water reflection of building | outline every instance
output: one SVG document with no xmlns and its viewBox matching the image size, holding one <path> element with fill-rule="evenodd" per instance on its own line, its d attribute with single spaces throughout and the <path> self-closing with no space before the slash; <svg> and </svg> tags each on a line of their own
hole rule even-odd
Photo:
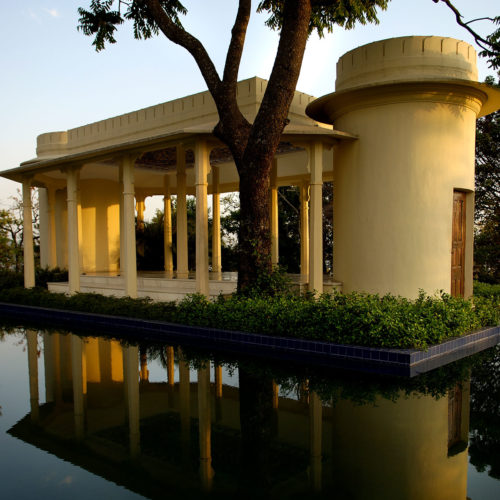
<svg viewBox="0 0 500 500">
<path fill-rule="evenodd" d="M 312 489 L 334 498 L 433 499 L 466 499 L 468 413 L 469 397 L 467 384 L 459 385 L 446 396 L 437 400 L 428 395 L 402 396 L 395 402 L 377 396 L 375 404 L 363 405 L 344 399 L 325 405 L 316 393 L 309 390 L 305 381 L 297 398 L 279 396 L 278 386 L 269 379 L 269 391 L 254 395 L 222 384 L 222 369 L 216 366 L 212 383 L 209 365 L 197 367 L 197 382 L 189 380 L 195 374 L 183 361 L 178 364 L 178 381 L 174 379 L 174 349 L 165 347 L 166 383 L 150 382 L 146 356 L 135 346 L 122 346 L 118 341 L 59 334 L 43 334 L 46 404 L 38 406 L 37 333 L 30 330 L 27 334 L 31 414 L 14 426 L 11 433 L 80 466 L 147 496 L 153 496 L 167 486 L 179 492 L 212 489 L 228 492 L 237 490 L 240 479 L 240 455 L 246 452 L 241 434 L 240 410 L 244 397 L 270 408 L 268 413 L 255 407 L 255 415 L 266 415 L 267 421 L 260 422 L 261 427 L 269 427 L 272 437 L 264 454 L 257 455 L 268 470 L 255 467 L 272 495 L 283 497 Z M 120 473 L 126 463 L 136 465 L 135 472 Z M 265 402 L 262 394 L 270 395 Z M 176 358 L 183 357 L 179 349 Z"/>
</svg>

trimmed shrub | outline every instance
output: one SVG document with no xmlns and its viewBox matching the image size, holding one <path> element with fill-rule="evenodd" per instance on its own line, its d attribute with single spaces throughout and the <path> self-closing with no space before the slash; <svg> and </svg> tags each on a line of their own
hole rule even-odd
<svg viewBox="0 0 500 500">
<path fill-rule="evenodd" d="M 316 300 L 310 296 L 276 295 L 271 297 L 247 296 L 238 295 L 211 301 L 200 295 L 191 295 L 179 302 L 153 302 L 149 299 L 118 298 L 86 293 L 81 293 L 69 296 L 49 292 L 42 288 L 25 289 L 19 287 L 0 289 L 0 300 L 5 302 L 102 314 L 157 320 L 180 324 L 324 341 L 345 344 L 378 347 L 409 348 L 423 348 L 483 327 L 500 324 L 500 300 L 498 296 L 482 296 L 469 300 L 455 298 L 443 293 L 430 297 L 421 292 L 416 301 L 390 295 L 383 296 L 359 293 L 323 295 Z"/>
</svg>

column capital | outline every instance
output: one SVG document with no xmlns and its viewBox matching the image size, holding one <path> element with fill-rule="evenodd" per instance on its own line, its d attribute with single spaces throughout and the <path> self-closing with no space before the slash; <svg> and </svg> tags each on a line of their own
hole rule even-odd
<svg viewBox="0 0 500 500">
<path fill-rule="evenodd" d="M 22 185 L 27 184 L 30 186 L 28 187 L 32 187 L 34 178 L 34 175 L 32 174 L 23 174 L 22 177 L 22 182 L 24 184 Z"/>
<path fill-rule="evenodd" d="M 79 173 L 83 167 L 85 165 L 82 163 L 80 164 L 75 164 L 63 166 L 59 169 L 61 173 L 68 175 L 68 173 Z"/>
</svg>

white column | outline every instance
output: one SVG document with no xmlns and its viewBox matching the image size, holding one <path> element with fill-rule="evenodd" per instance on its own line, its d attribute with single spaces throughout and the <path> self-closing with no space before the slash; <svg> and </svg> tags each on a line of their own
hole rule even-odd
<svg viewBox="0 0 500 500">
<path fill-rule="evenodd" d="M 48 216 L 49 248 L 49 267 L 53 268 L 57 267 L 57 250 L 56 227 L 56 189 L 53 187 L 48 187 L 47 190 L 48 212 Z"/>
<path fill-rule="evenodd" d="M 172 244 L 172 225 L 171 202 L 170 179 L 168 175 L 164 175 L 164 180 L 164 268 L 169 278 L 173 276 L 173 267 Z"/>
<path fill-rule="evenodd" d="M 145 196 L 138 193 L 136 195 L 136 200 L 137 222 L 137 227 L 141 229 L 144 227 L 144 222 L 145 200 Z"/>
<path fill-rule="evenodd" d="M 87 389 L 86 361 L 85 348 L 85 343 L 81 338 L 75 335 L 71 334 L 71 363 L 72 371 L 73 393 L 74 416 L 75 430 L 75 436 L 78 441 L 83 439 L 85 432 L 85 409 Z"/>
<path fill-rule="evenodd" d="M 124 381 L 126 385 L 126 390 L 127 412 L 129 428 L 129 445 L 131 458 L 137 458 L 140 452 L 140 419 L 139 396 L 139 382 L 138 378 L 139 370 L 138 346 L 123 346 L 123 359 Z"/>
<path fill-rule="evenodd" d="M 80 267 L 79 244 L 79 236 L 78 197 L 78 168 L 69 168 L 66 170 L 67 188 L 67 220 L 68 228 L 67 232 L 68 242 L 68 264 L 69 286 L 69 293 L 72 294 L 80 291 Z"/>
<path fill-rule="evenodd" d="M 26 179 L 23 183 L 22 187 L 23 197 L 23 248 L 24 270 L 24 284 L 25 288 L 30 288 L 35 286 L 35 274 L 34 251 L 33 237 L 32 218 L 31 185 L 31 179 Z"/>
<path fill-rule="evenodd" d="M 221 258 L 221 237 L 220 214 L 220 204 L 219 167 L 212 167 L 212 198 L 213 214 L 212 237 L 212 271 L 214 274 L 215 279 L 222 279 Z"/>
<path fill-rule="evenodd" d="M 278 224 L 278 201 L 277 178 L 277 159 L 274 157 L 272 167 L 271 176 L 270 199 L 270 215 L 271 237 L 271 260 L 273 267 L 278 265 L 279 261 L 279 246 L 278 233 L 279 229 Z"/>
<path fill-rule="evenodd" d="M 322 178 L 323 146 L 321 142 L 314 142 L 309 148 L 310 186 L 310 265 L 309 290 L 318 294 L 323 293 L 323 254 L 322 215 L 322 186 L 323 182 Z"/>
<path fill-rule="evenodd" d="M 31 420 L 34 422 L 38 422 L 39 418 L 39 402 L 38 379 L 38 354 L 37 331 L 29 329 L 26 332 L 28 359 L 29 381 Z"/>
<path fill-rule="evenodd" d="M 187 225 L 186 181 L 185 160 L 185 151 L 180 145 L 177 149 L 177 263 L 177 278 L 183 279 L 188 278 L 188 248 Z"/>
<path fill-rule="evenodd" d="M 123 195 L 123 206 L 124 234 L 123 238 L 124 246 L 124 264 L 123 268 L 125 283 L 125 294 L 133 298 L 137 298 L 137 279 L 136 256 L 135 222 L 134 185 L 134 168 L 135 158 L 131 155 L 125 155 L 122 159 Z"/>
<path fill-rule="evenodd" d="M 136 192 L 135 199 L 136 197 L 136 213 L 137 211 L 136 225 L 137 229 L 144 230 L 144 222 L 145 200 L 145 196 Z M 137 244 L 137 254 L 144 258 L 144 253 L 145 249 L 144 244 L 144 240 Z"/>
<path fill-rule="evenodd" d="M 305 283 L 309 281 L 309 182 L 303 182 L 300 186 L 300 263 L 301 281 Z"/>
<path fill-rule="evenodd" d="M 196 199 L 196 292 L 208 296 L 209 294 L 208 246 L 208 217 L 207 194 L 207 178 L 209 167 L 209 151 L 205 141 L 197 140 L 195 146 L 195 177 Z"/>
<path fill-rule="evenodd" d="M 123 166 L 120 162 L 119 169 L 119 185 L 121 186 L 120 203 L 119 209 L 120 213 L 119 212 L 120 222 L 120 272 L 122 276 L 124 275 L 125 257 L 125 249 L 124 236 L 125 232 L 124 227 L 124 221 L 123 198 Z"/>
<path fill-rule="evenodd" d="M 49 268 L 50 241 L 49 226 L 48 201 L 48 194 L 46 188 L 38 187 L 39 213 L 39 233 L 40 255 L 40 268 Z"/>
</svg>

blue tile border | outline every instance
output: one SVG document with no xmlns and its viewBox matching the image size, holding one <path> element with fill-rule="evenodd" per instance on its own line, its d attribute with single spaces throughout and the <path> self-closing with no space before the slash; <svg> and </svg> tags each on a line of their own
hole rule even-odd
<svg viewBox="0 0 500 500">
<path fill-rule="evenodd" d="M 225 351 L 318 364 L 324 366 L 335 367 L 368 372 L 401 375 L 411 377 L 484 350 L 500 342 L 500 326 L 484 328 L 462 337 L 458 337 L 430 347 L 426 350 L 373 348 L 358 346 L 350 346 L 319 341 L 298 339 L 182 325 L 158 321 L 87 313 L 3 303 L 0 302 L 1 318 L 28 321 L 36 321 L 50 327 L 61 327 L 72 330 L 92 329 L 96 330 L 101 329 L 122 338 L 177 342 L 199 347 L 217 349 Z"/>
</svg>

